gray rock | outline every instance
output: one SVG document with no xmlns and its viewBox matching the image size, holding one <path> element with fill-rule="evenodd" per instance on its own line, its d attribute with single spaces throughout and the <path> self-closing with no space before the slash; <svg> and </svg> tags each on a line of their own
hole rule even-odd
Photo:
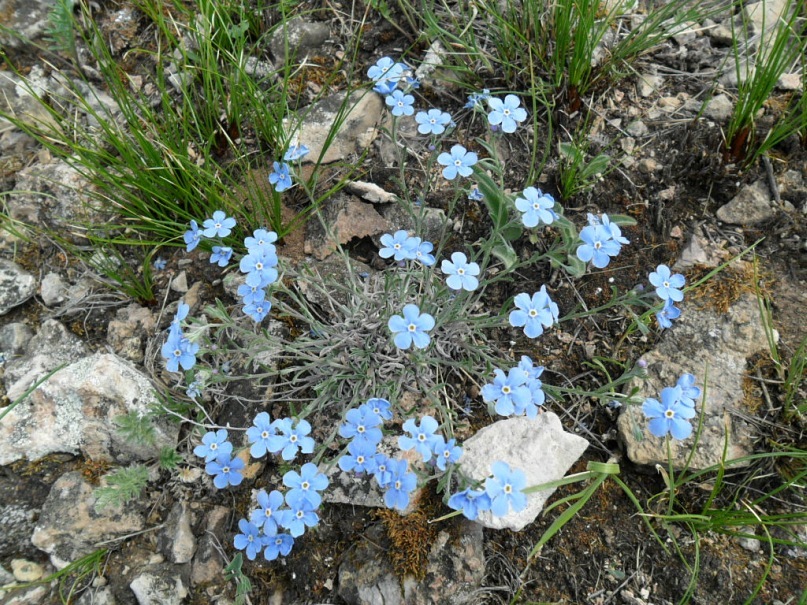
<svg viewBox="0 0 807 605">
<path fill-rule="evenodd" d="M 708 32 L 710 37 L 714 44 L 718 46 L 731 46 L 734 40 L 734 36 L 730 24 L 721 23 L 712 28 Z"/>
<path fill-rule="evenodd" d="M 54 307 L 65 300 L 67 292 L 67 288 L 64 281 L 60 275 L 56 273 L 50 272 L 43 277 L 40 286 L 40 296 L 44 304 L 49 307 Z"/>
<path fill-rule="evenodd" d="M 131 443 L 116 430 L 115 419 L 131 412 L 143 415 L 148 413 L 150 405 L 156 401 L 155 392 L 148 379 L 123 360 L 112 354 L 99 353 L 75 363 L 59 371 L 33 391 L 29 397 L 11 410 L 0 424 L 0 465 L 22 459 L 35 460 L 54 452 L 79 454 L 94 460 L 115 460 L 119 462 L 151 459 L 156 449 L 175 446 L 179 427 L 165 422 L 154 422 L 155 444 Z"/>
<path fill-rule="evenodd" d="M 325 23 L 308 21 L 301 17 L 296 17 L 289 20 L 276 29 L 270 40 L 270 49 L 277 65 L 284 65 L 288 59 L 300 58 L 321 52 L 321 48 L 330 35 L 330 28 Z"/>
<path fill-rule="evenodd" d="M 565 432 L 557 415 L 550 412 L 543 412 L 534 419 L 516 417 L 500 420 L 482 429 L 463 443 L 463 455 L 459 463 L 463 473 L 474 480 L 482 481 L 491 474 L 491 464 L 495 461 L 504 461 L 513 469 L 521 469 L 525 475 L 529 487 L 560 479 L 588 447 L 588 442 L 581 437 Z M 542 510 L 545 502 L 556 490 L 550 489 L 528 495 L 528 507 L 520 513 L 511 512 L 503 517 L 494 517 L 489 511 L 480 513 L 478 522 L 487 527 L 495 529 L 505 528 L 520 531 L 532 522 Z"/>
<path fill-rule="evenodd" d="M 401 582 L 395 574 L 390 562 L 379 548 L 387 545 L 387 538 L 379 525 L 369 529 L 367 538 L 348 553 L 339 569 L 338 595 L 351 605 L 460 605 L 474 602 L 475 592 L 484 577 L 485 561 L 482 526 L 465 520 L 458 520 L 452 528 L 440 531 L 429 552 L 425 576 L 421 581 L 408 576 Z"/>
<path fill-rule="evenodd" d="M 72 363 L 79 360 L 88 353 L 86 347 L 78 337 L 71 333 L 60 323 L 54 320 L 47 320 L 41 325 L 39 330 L 27 345 L 24 355 L 13 358 L 5 364 L 5 372 L 3 377 L 9 399 L 13 401 L 20 397 L 38 380 L 43 378 L 51 371 L 55 370 L 59 365 Z"/>
<path fill-rule="evenodd" d="M 75 471 L 64 474 L 53 484 L 31 539 L 33 545 L 50 555 L 51 562 L 58 569 L 62 569 L 71 562 L 96 550 L 95 543 L 142 530 L 145 525 L 145 516 L 136 505 L 130 504 L 120 510 L 106 508 L 99 512 L 95 510 L 96 498 L 91 485 L 82 477 L 81 473 Z"/>
<path fill-rule="evenodd" d="M 149 566 L 146 571 L 142 572 L 131 582 L 130 587 L 136 598 L 139 605 L 180 605 L 188 595 L 188 591 L 179 572 L 174 566 L 165 564 Z"/>
<path fill-rule="evenodd" d="M 48 30 L 49 26 L 48 16 L 53 7 L 53 0 L 0 0 L 0 24 L 4 28 L 0 30 L 0 45 L 12 48 L 19 48 L 34 41 L 40 40 Z"/>
<path fill-rule="evenodd" d="M 802 90 L 802 76 L 798 73 L 789 73 L 787 74 L 782 74 L 777 81 L 777 88 L 781 90 L 793 91 Z"/>
<path fill-rule="evenodd" d="M 186 293 L 189 289 L 187 279 L 187 273 L 183 270 L 171 280 L 170 285 L 170 289 L 175 292 L 182 294 Z"/>
<path fill-rule="evenodd" d="M 36 287 L 36 281 L 34 277 L 15 263 L 4 259 L 0 259 L 0 315 L 6 314 L 13 308 L 27 301 L 34 294 Z"/>
<path fill-rule="evenodd" d="M 73 168 L 63 160 L 56 159 L 46 164 L 38 163 L 17 172 L 15 192 L 6 198 L 9 217 L 24 223 L 41 226 L 57 231 L 75 243 L 82 243 L 86 241 L 74 226 L 81 224 L 89 224 L 102 225 L 107 222 L 107 217 L 98 204 L 88 193 L 91 184 Z"/>
<path fill-rule="evenodd" d="M 155 332 L 156 324 L 153 316 L 150 310 L 134 303 L 116 312 L 116 318 L 108 322 L 107 339 L 114 352 L 127 360 L 138 363 L 143 361 L 145 341 Z"/>
<path fill-rule="evenodd" d="M 749 413 L 743 406 L 744 397 L 742 382 L 745 376 L 746 358 L 768 348 L 757 299 L 746 293 L 724 313 L 710 308 L 700 308 L 690 304 L 664 335 L 657 348 L 641 358 L 646 364 L 647 381 L 629 383 L 627 390 L 638 387 L 637 402 L 649 397 L 658 399 L 663 388 L 674 385 L 682 373 L 693 373 L 702 387 L 706 378 L 706 402 L 697 402 L 696 410 L 703 411 L 703 424 L 699 440 L 690 463 L 692 469 L 701 469 L 721 462 L 726 445 L 726 460 L 733 460 L 753 453 L 755 436 L 751 426 L 741 418 Z M 647 422 L 639 405 L 624 406 L 618 420 L 619 435 L 625 444 L 628 457 L 636 464 L 654 465 L 667 463 L 667 451 L 664 439 L 654 437 L 646 429 Z M 681 442 L 671 440 L 672 463 L 679 469 L 684 465 L 694 445 L 695 435 L 694 431 L 692 436 Z"/>
<path fill-rule="evenodd" d="M 4 71 L 0 77 L 0 110 L 24 124 L 55 127 L 55 122 L 45 106 L 37 101 L 25 84 L 25 80 L 10 72 Z M 2 166 L 4 170 L 10 170 L 10 158 L 19 158 L 14 167 L 22 168 L 28 155 L 34 151 L 37 146 L 36 140 L 15 127 L 12 122 L 0 116 L 0 151 L 4 157 Z"/>
<path fill-rule="evenodd" d="M 760 224 L 772 219 L 777 215 L 776 205 L 763 178 L 751 184 L 744 186 L 732 200 L 717 210 L 716 215 L 719 220 L 729 224 L 751 226 Z"/>
<path fill-rule="evenodd" d="M 399 199 L 396 195 L 386 191 L 382 188 L 374 183 L 361 181 L 349 181 L 346 186 L 347 191 L 362 198 L 366 201 L 372 203 L 393 203 Z"/>
<path fill-rule="evenodd" d="M 632 137 L 639 138 L 646 136 L 648 134 L 649 130 L 647 126 L 642 120 L 636 120 L 627 125 L 626 130 Z"/>
<path fill-rule="evenodd" d="M 35 582 L 44 576 L 45 572 L 44 568 L 37 563 L 23 559 L 13 559 L 11 562 L 11 566 L 14 577 L 18 582 L 25 583 Z"/>
<path fill-rule="evenodd" d="M 107 586 L 102 586 L 97 588 L 92 587 L 83 592 L 81 596 L 76 603 L 76 605 L 116 605 L 117 601 L 111 588 Z"/>
<path fill-rule="evenodd" d="M 343 305 L 355 307 L 356 303 L 350 288 L 335 288 L 334 284 L 348 285 L 352 283 L 356 285 L 356 289 L 361 291 L 369 276 L 376 273 L 370 266 L 351 258 L 346 254 L 340 254 L 331 257 L 321 262 L 314 262 L 300 270 L 314 273 L 318 278 L 313 280 L 307 279 L 298 280 L 296 285 L 309 302 L 319 306 L 326 314 L 331 314 L 331 305 L 330 301 L 334 300 Z"/>
<path fill-rule="evenodd" d="M 15 499 L 17 502 L 4 503 L 0 508 L 0 556 L 5 557 L 18 555 L 30 549 L 30 538 L 35 522 L 39 515 L 40 509 Z M 8 489 L 10 493 L 14 488 L 3 484 L 3 490 Z"/>
<path fill-rule="evenodd" d="M 188 563 L 192 559 L 197 547 L 196 539 L 191 528 L 192 524 L 192 517 L 188 506 L 184 503 L 179 502 L 174 505 L 165 522 L 164 527 L 159 536 L 158 543 L 160 550 L 169 561 L 178 564 Z"/>
<path fill-rule="evenodd" d="M 704 111 L 704 115 L 717 122 L 725 122 L 730 118 L 735 107 L 726 94 L 721 94 L 713 97 L 708 103 Z"/>
<path fill-rule="evenodd" d="M 222 557 L 221 552 L 218 546 L 227 539 L 226 533 L 231 511 L 227 507 L 215 506 L 205 516 L 202 525 L 205 529 L 198 542 L 198 547 L 193 558 L 191 570 L 190 582 L 193 587 L 213 582 L 220 578 L 226 562 Z"/>
<path fill-rule="evenodd" d="M 44 605 L 51 600 L 46 600 L 50 591 L 48 586 L 38 585 L 25 589 L 17 590 L 10 594 L 7 600 L 3 600 L 3 605 Z M 3 591 L 0 591 L 1 596 Z"/>
<path fill-rule="evenodd" d="M 737 537 L 738 543 L 743 549 L 752 552 L 758 552 L 762 546 L 760 539 L 745 537 Z M 753 534 L 755 533 L 754 528 L 750 526 L 747 526 L 739 529 L 742 533 Z"/>
<path fill-rule="evenodd" d="M 771 32 L 779 23 L 789 3 L 787 0 L 762 0 L 764 1 L 749 3 L 745 5 L 744 10 L 746 18 L 750 21 L 754 33 L 759 34 L 766 32 Z"/>
<path fill-rule="evenodd" d="M 16 322 L 0 327 L 0 353 L 3 354 L 6 360 L 23 355 L 26 348 L 34 334 L 29 327 L 22 323 Z"/>
<path fill-rule="evenodd" d="M 637 84 L 637 91 L 641 97 L 646 98 L 659 91 L 660 91 L 663 85 L 664 81 L 662 77 L 655 74 L 641 74 L 638 79 Z"/>
<path fill-rule="evenodd" d="M 298 118 L 284 121 L 284 128 L 302 144 L 306 145 L 311 150 L 303 161 L 326 163 L 342 160 L 355 153 L 360 153 L 370 145 L 378 134 L 376 127 L 382 115 L 383 103 L 380 96 L 373 92 L 358 92 L 353 93 L 348 97 L 343 93 L 338 93 L 322 99 L 313 106 L 302 111 Z M 337 133 L 330 137 L 333 130 Z M 319 159 L 324 150 L 323 158 Z"/>
<path fill-rule="evenodd" d="M 696 231 L 691 236 L 674 266 L 673 270 L 677 272 L 681 272 L 693 267 L 696 265 L 700 265 L 711 268 L 715 268 L 728 259 L 730 255 L 727 250 L 719 246 L 714 245 L 711 241 Z"/>
<path fill-rule="evenodd" d="M 344 245 L 356 238 L 379 235 L 391 229 L 389 222 L 380 215 L 374 206 L 346 194 L 338 193 L 322 203 L 318 211 L 319 220 L 312 220 L 307 223 L 305 245 L 305 252 L 320 260 L 325 259 L 338 249 L 339 245 Z"/>
<path fill-rule="evenodd" d="M 419 237 L 423 240 L 432 242 L 436 246 L 443 236 L 444 231 L 449 232 L 453 228 L 442 209 L 426 208 L 422 215 L 419 229 L 417 223 L 417 219 L 410 214 L 402 204 L 388 204 L 380 207 L 378 212 L 391 224 L 390 233 L 402 229 L 407 231 L 412 235 Z"/>
</svg>

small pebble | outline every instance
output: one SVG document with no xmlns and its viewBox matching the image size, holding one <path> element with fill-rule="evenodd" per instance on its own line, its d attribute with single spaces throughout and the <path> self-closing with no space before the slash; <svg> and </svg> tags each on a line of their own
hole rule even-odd
<svg viewBox="0 0 807 605">
<path fill-rule="evenodd" d="M 12 572 L 16 580 L 23 583 L 34 582 L 42 578 L 44 574 L 44 570 L 42 566 L 36 563 L 22 559 L 13 559 L 11 563 Z"/>
</svg>

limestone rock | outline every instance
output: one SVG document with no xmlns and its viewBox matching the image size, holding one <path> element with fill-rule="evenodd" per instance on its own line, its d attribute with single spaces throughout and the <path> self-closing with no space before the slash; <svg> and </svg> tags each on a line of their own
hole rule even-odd
<svg viewBox="0 0 807 605">
<path fill-rule="evenodd" d="M 54 307 L 65 300 L 67 292 L 67 288 L 64 281 L 60 275 L 54 272 L 50 272 L 42 278 L 40 286 L 40 296 L 44 304 L 49 307 Z"/>
<path fill-rule="evenodd" d="M 717 210 L 716 215 L 718 219 L 728 224 L 753 226 L 763 223 L 775 217 L 777 213 L 772 197 L 764 180 L 760 179 L 752 184 L 744 186 L 737 195 L 729 202 Z"/>
<path fill-rule="evenodd" d="M 49 0 L 0 0 L 0 23 L 3 27 L 0 31 L 0 45 L 12 48 L 18 48 L 32 41 L 40 40 L 47 31 L 50 24 L 48 16 L 53 7 L 53 2 Z"/>
<path fill-rule="evenodd" d="M 227 507 L 216 506 L 207 512 L 202 522 L 205 532 L 198 540 L 198 547 L 193 557 L 191 571 L 190 582 L 192 586 L 196 586 L 212 582 L 221 576 L 226 562 L 222 558 L 218 545 L 226 541 L 227 537 L 226 533 L 230 515 L 230 511 Z"/>
<path fill-rule="evenodd" d="M 735 107 L 726 94 L 720 94 L 713 97 L 708 103 L 704 113 L 707 117 L 717 122 L 725 122 L 730 118 Z"/>
<path fill-rule="evenodd" d="M 734 412 L 744 412 L 742 383 L 746 366 L 746 358 L 768 347 L 757 300 L 752 294 L 745 294 L 725 312 L 688 305 L 671 329 L 667 330 L 657 348 L 641 358 L 646 364 L 647 381 L 628 384 L 628 389 L 639 386 L 638 401 L 650 397 L 658 399 L 663 388 L 674 385 L 682 373 L 694 374 L 702 388 L 706 377 L 706 402 L 697 402 L 696 411 L 705 410 L 700 438 L 691 461 L 691 469 L 700 469 L 720 463 L 727 439 L 726 459 L 731 460 L 751 454 L 753 450 L 754 434 L 751 426 Z M 626 447 L 628 457 L 635 463 L 648 465 L 667 464 L 667 452 L 664 439 L 653 437 L 646 428 L 647 423 L 640 405 L 624 406 L 618 421 L 619 433 Z M 672 440 L 671 447 L 674 466 L 682 468 L 694 445 L 694 431 L 692 436 L 682 442 Z"/>
<path fill-rule="evenodd" d="M 96 498 L 91 485 L 82 477 L 81 473 L 73 471 L 62 475 L 53 485 L 49 495 L 43 506 L 42 513 L 30 541 L 38 548 L 49 554 L 52 564 L 58 569 L 62 569 L 71 562 L 96 550 L 96 543 L 143 529 L 145 525 L 145 515 L 131 504 L 119 510 L 108 508 L 99 512 L 95 510 Z"/>
<path fill-rule="evenodd" d="M 512 469 L 521 469 L 526 476 L 528 487 L 560 479 L 586 450 L 588 442 L 581 437 L 565 432 L 557 415 L 550 412 L 543 412 L 535 419 L 516 417 L 500 420 L 482 429 L 463 443 L 463 455 L 460 461 L 462 472 L 472 479 L 482 481 L 491 474 L 491 463 L 498 461 L 506 462 Z M 495 517 L 488 511 L 480 513 L 478 522 L 486 527 L 497 529 L 505 528 L 520 531 L 532 522 L 542 510 L 545 503 L 555 490 L 551 489 L 528 495 L 527 509 L 518 513 L 512 512 L 503 517 Z"/>
<path fill-rule="evenodd" d="M 0 315 L 6 314 L 13 308 L 25 302 L 34 294 L 36 287 L 36 281 L 34 277 L 15 263 L 4 259 L 0 259 Z"/>
<path fill-rule="evenodd" d="M 161 564 L 151 566 L 141 573 L 131 582 L 130 587 L 136 598 L 139 605 L 180 605 L 188 595 L 188 591 L 178 570 L 173 565 Z"/>
<path fill-rule="evenodd" d="M 188 506 L 184 503 L 179 502 L 174 505 L 165 522 L 158 540 L 160 550 L 169 561 L 178 564 L 182 564 L 190 562 L 196 550 L 197 543 L 191 527 L 192 519 Z"/>
<path fill-rule="evenodd" d="M 24 356 L 14 352 L 14 357 L 7 361 L 3 378 L 9 399 L 13 401 L 20 397 L 38 380 L 43 378 L 51 371 L 55 370 L 59 365 L 72 363 L 77 361 L 87 354 L 87 349 L 78 337 L 71 333 L 60 323 L 54 320 L 46 320 L 40 327 L 39 332 L 27 343 Z"/>
<path fill-rule="evenodd" d="M 270 49 L 277 65 L 284 65 L 289 57 L 300 59 L 318 52 L 320 48 L 330 35 L 330 29 L 325 23 L 308 21 L 299 16 L 289 20 L 276 29 L 270 41 Z"/>
<path fill-rule="evenodd" d="M 116 353 L 127 360 L 138 363 L 143 361 L 145 341 L 154 333 L 156 326 L 154 318 L 150 310 L 135 303 L 116 311 L 116 318 L 109 322 L 107 334 L 109 344 Z"/>
<path fill-rule="evenodd" d="M 156 443 L 149 445 L 127 441 L 116 429 L 115 419 L 131 412 L 145 415 L 155 399 L 155 392 L 148 379 L 119 357 L 106 353 L 99 353 L 91 357 L 83 359 L 59 371 L 41 385 L 25 400 L 12 409 L 0 424 L 0 465 L 25 458 L 33 461 L 53 452 L 80 453 L 93 460 L 116 460 L 120 462 L 150 459 L 160 447 L 175 445 L 179 427 L 166 422 L 154 423 Z"/>
<path fill-rule="evenodd" d="M 360 153 L 370 145 L 377 135 L 377 125 L 382 115 L 383 103 L 380 96 L 374 92 L 353 92 L 348 98 L 343 92 L 326 97 L 311 107 L 305 109 L 297 120 L 284 120 L 284 126 L 301 144 L 305 144 L 311 151 L 302 161 L 326 163 L 342 160 L 355 153 Z M 335 128 L 336 134 L 331 137 L 331 132 Z M 323 158 L 319 158 L 325 148 Z"/>
</svg>

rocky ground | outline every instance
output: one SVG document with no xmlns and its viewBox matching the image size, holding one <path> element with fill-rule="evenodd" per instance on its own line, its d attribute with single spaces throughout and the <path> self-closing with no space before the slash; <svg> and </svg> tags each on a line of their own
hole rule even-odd
<svg viewBox="0 0 807 605">
<path fill-rule="evenodd" d="M 0 418 L 0 604 L 231 603 L 235 592 L 225 573 L 238 518 L 251 508 L 250 489 L 218 493 L 192 458 L 171 473 L 152 466 L 148 492 L 125 509 L 96 509 L 98 481 L 113 467 L 151 459 L 160 446 L 188 448 L 188 427 L 167 419 L 157 425 L 151 445 L 133 445 L 117 431 L 116 417 L 145 410 L 172 380 L 160 367 L 159 348 L 173 313 L 160 305 L 146 307 L 101 284 L 96 275 L 47 240 L 27 241 L 12 233 L 17 221 L 63 230 L 84 211 L 86 179 L 9 125 L 0 126 L 0 177 L 7 230 L 0 233 L 0 405 L 31 395 Z M 592 364 L 599 355 L 610 359 L 609 368 L 645 366 L 647 379 L 637 384 L 642 396 L 654 396 L 684 372 L 708 373 L 708 399 L 699 446 L 689 462 L 696 469 L 781 446 L 805 449 L 804 423 L 783 421 L 780 387 L 775 379 L 755 281 L 769 298 L 782 356 L 792 355 L 807 332 L 802 316 L 807 300 L 807 150 L 788 140 L 768 161 L 743 169 L 720 162 L 721 133 L 731 113 L 734 81 L 724 62 L 730 40 L 725 21 L 693 24 L 640 61 L 635 76 L 592 96 L 591 152 L 605 151 L 617 158 L 615 169 L 567 206 L 567 215 L 582 217 L 588 212 L 628 214 L 639 224 L 624 231 L 632 243 L 608 269 L 575 282 L 547 270 L 522 275 L 529 285 L 545 283 L 564 312 L 583 301 L 592 308 L 608 300 L 611 285 L 625 291 L 642 282 L 654 266 L 665 262 L 693 282 L 760 239 L 756 268 L 748 255 L 693 293 L 672 330 L 624 337 L 627 317 L 604 314 L 530 342 L 511 330 L 500 330 L 501 349 L 516 359 L 526 353 L 547 366 L 550 379 L 597 387 Z M 425 492 L 407 517 L 381 509 L 379 494 L 348 482 L 328 496 L 319 528 L 285 562 L 245 564 L 252 586 L 251 603 L 508 603 L 518 592 L 521 602 L 658 604 L 679 602 L 691 577 L 679 557 L 665 553 L 618 485 L 607 482 L 528 567 L 528 553 L 558 513 L 538 517 L 544 502 L 501 530 L 457 519 L 435 524 L 427 522 L 449 512 L 435 495 Z M 531 474 L 535 483 L 585 469 L 587 461 L 619 461 L 623 479 L 642 502 L 664 491 L 664 479 L 655 466 L 668 460 L 662 441 L 641 436 L 644 419 L 637 406 L 620 408 L 582 399 L 549 402 L 537 422 L 486 428 L 503 432 L 489 440 L 522 452 L 540 474 L 548 471 L 547 451 L 556 451 L 554 475 Z M 698 561 L 699 575 L 691 603 L 743 603 L 770 568 L 754 603 L 803 603 L 807 561 L 807 525 L 795 527 L 803 547 L 776 546 L 772 551 L 760 540 L 706 532 L 697 538 L 676 525 L 657 528 L 670 547 L 674 535 L 685 561 Z M 355 107 L 323 161 L 350 160 L 368 151 L 366 175 L 329 201 L 321 212 L 365 271 L 372 272 L 377 236 L 404 226 L 389 168 L 392 144 L 379 128 L 387 117 L 381 97 L 367 94 Z M 172 303 L 182 297 L 195 311 L 216 298 L 232 302 L 232 286 L 181 249 L 166 249 L 166 268 L 154 273 L 155 299 Z M 35 48 L 5 38 L 7 56 L 19 73 L 0 71 L 3 107 L 32 120 L 48 119 L 19 85 L 23 76 L 45 90 L 58 88 L 60 75 Z M 288 263 L 306 262 L 324 274 L 336 272 L 335 246 L 314 220 L 288 237 L 279 250 Z M 143 32 L 135 2 L 99 5 L 97 19 L 121 53 Z M 0 0 L 2 25 L 41 41 L 49 1 Z M 786 461 L 731 469 L 726 482 L 747 485 L 746 500 L 800 471 Z M 311 57 L 327 56 L 339 41 L 340 22 L 324 9 L 299 25 Z M 383 55 L 399 56 L 395 32 L 380 18 L 373 22 L 361 54 L 368 66 Z M 312 111 L 301 134 L 311 148 L 332 119 L 333 100 Z M 763 125 L 791 95 L 801 94 L 799 76 L 783 78 L 759 120 Z M 280 483 L 281 468 L 273 463 L 249 464 L 245 477 L 254 486 Z M 710 491 L 709 479 L 683 487 L 678 497 L 684 507 L 696 512 Z M 481 225 L 477 206 L 455 222 L 452 238 L 472 242 Z M 223 410 L 224 396 L 215 406 L 219 423 L 249 426 L 253 410 Z M 477 393 L 467 423 L 475 430 L 491 423 Z M 782 500 L 767 504 L 766 514 L 804 511 L 805 501 Z M 455 92 L 435 86 L 426 93 L 461 106 Z M 550 161 L 539 185 L 551 191 L 558 168 Z M 523 160 L 512 156 L 507 171 L 524 176 Z M 679 464 L 690 456 L 686 442 L 671 452 Z M 580 486 L 561 487 L 552 498 L 568 496 Z M 439 219 L 439 200 L 425 200 Z M 284 45 L 276 43 L 269 55 L 281 54 Z"/>
</svg>

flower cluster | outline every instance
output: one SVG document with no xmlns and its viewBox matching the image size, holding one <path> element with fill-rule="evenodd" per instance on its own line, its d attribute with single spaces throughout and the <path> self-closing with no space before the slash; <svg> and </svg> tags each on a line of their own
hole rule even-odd
<svg viewBox="0 0 807 605">
<path fill-rule="evenodd" d="M 436 262 L 435 258 L 431 253 L 433 249 L 433 244 L 418 237 L 409 236 L 408 232 L 404 230 L 399 230 L 392 234 L 385 234 L 381 236 L 380 240 L 382 247 L 379 251 L 379 256 L 386 259 L 391 258 L 399 263 L 408 260 L 415 260 L 426 266 L 432 266 Z"/>
<path fill-rule="evenodd" d="M 494 370 L 495 377 L 493 383 L 485 384 L 481 391 L 483 399 L 486 403 L 495 403 L 495 412 L 501 416 L 525 415 L 530 418 L 535 418 L 538 413 L 538 409 L 545 401 L 545 395 L 540 377 L 544 370 L 544 366 L 534 366 L 532 359 L 527 356 L 522 356 L 520 363 L 515 367 L 510 369 L 507 374 L 502 370 L 498 368 Z"/>
<path fill-rule="evenodd" d="M 261 322 L 268 314 L 271 309 L 271 304 L 266 298 L 266 288 L 278 280 L 278 259 L 274 243 L 279 238 L 275 232 L 262 229 L 256 229 L 251 237 L 245 237 L 244 244 L 247 250 L 247 254 L 241 258 L 239 265 L 240 271 L 246 274 L 245 283 L 238 287 L 238 295 L 242 297 L 243 307 L 243 312 L 257 322 Z"/>
<path fill-rule="evenodd" d="M 306 528 L 314 527 L 320 522 L 316 511 L 323 501 L 320 492 L 327 488 L 329 482 L 326 476 L 312 463 L 306 463 L 301 468 L 299 473 L 293 470 L 286 472 L 283 477 L 283 484 L 289 488 L 284 496 L 279 490 L 273 490 L 268 494 L 262 488 L 256 498 L 258 507 L 252 511 L 249 521 L 242 519 L 238 522 L 241 533 L 234 537 L 234 546 L 240 550 L 245 550 L 247 557 L 252 561 L 263 549 L 265 559 L 271 561 L 289 554 L 296 538 L 303 535 Z M 284 534 L 281 529 L 288 531 Z"/>
<path fill-rule="evenodd" d="M 310 423 L 302 419 L 295 424 L 293 418 L 283 418 L 272 421 L 267 412 L 260 412 L 253 421 L 253 426 L 247 430 L 247 438 L 251 445 L 250 452 L 253 457 L 260 458 L 268 452 L 272 454 L 280 453 L 283 460 L 289 461 L 294 459 L 299 451 L 305 454 L 312 453 L 315 445 L 313 438 L 309 437 L 311 430 Z"/>
<path fill-rule="evenodd" d="M 509 323 L 514 327 L 523 327 L 525 335 L 529 338 L 535 338 L 541 335 L 545 328 L 549 328 L 559 320 L 559 309 L 556 303 L 551 300 L 544 286 L 530 297 L 527 293 L 520 293 L 514 299 L 515 309 L 509 315 Z"/>
<path fill-rule="evenodd" d="M 227 217 L 225 212 L 219 210 L 214 212 L 211 218 L 204 220 L 201 229 L 194 220 L 190 220 L 190 229 L 184 233 L 183 239 L 186 244 L 186 251 L 189 252 L 195 249 L 203 238 L 225 238 L 230 235 L 232 229 L 236 224 L 235 218 Z M 233 252 L 232 248 L 225 246 L 213 246 L 210 261 L 213 264 L 217 264 L 221 267 L 227 266 L 232 256 Z"/>
<path fill-rule="evenodd" d="M 166 366 L 169 371 L 174 372 L 178 372 L 180 365 L 184 371 L 190 370 L 196 363 L 196 355 L 200 348 L 198 344 L 192 342 L 182 334 L 181 323 L 186 317 L 189 311 L 189 305 L 180 300 L 178 305 L 177 312 L 170 325 L 168 337 L 162 347 L 161 350 L 162 357 L 166 360 Z"/>
<path fill-rule="evenodd" d="M 646 398 L 642 406 L 642 411 L 649 420 L 648 428 L 654 436 L 661 438 L 669 434 L 675 439 L 682 440 L 690 436 L 693 430 L 690 421 L 696 414 L 695 407 L 696 400 L 701 397 L 701 389 L 695 385 L 695 377 L 691 374 L 683 374 L 678 380 L 674 387 L 665 387 L 661 393 L 661 401 L 651 398 Z"/>
<path fill-rule="evenodd" d="M 489 511 L 496 516 L 506 516 L 511 510 L 517 513 L 523 511 L 527 505 L 527 498 L 523 491 L 526 486 L 526 477 L 521 469 L 513 469 L 505 462 L 499 461 L 492 464 L 492 475 L 485 480 L 484 489 L 476 489 L 468 488 L 452 495 L 448 501 L 448 506 L 455 510 L 460 510 L 464 516 L 470 520 L 476 520 L 481 511 Z"/>
<path fill-rule="evenodd" d="M 662 329 L 671 327 L 672 321 L 680 316 L 681 310 L 674 306 L 674 302 L 679 302 L 683 300 L 683 292 L 681 289 L 685 284 L 685 277 L 680 274 L 672 274 L 670 269 L 665 265 L 659 265 L 654 272 L 650 272 L 649 279 L 650 283 L 655 287 L 655 293 L 665 302 L 662 308 L 656 315 L 657 321 Z"/>
<path fill-rule="evenodd" d="M 233 446 L 228 440 L 228 432 L 224 428 L 214 432 L 208 432 L 202 437 L 202 444 L 193 449 L 195 455 L 203 458 L 206 464 L 205 469 L 206 473 L 213 476 L 213 481 L 216 488 L 223 489 L 229 486 L 237 486 L 244 480 L 241 472 L 244 468 L 244 462 L 240 458 L 232 456 Z"/>
<path fill-rule="evenodd" d="M 389 401 L 379 398 L 372 398 L 359 407 L 348 411 L 344 422 L 339 429 L 340 436 L 350 439 L 348 446 L 348 453 L 339 458 L 338 465 L 344 471 L 361 475 L 366 473 L 373 476 L 379 487 L 385 490 L 384 500 L 386 507 L 403 510 L 409 505 L 410 495 L 417 486 L 417 478 L 415 474 L 408 471 L 408 463 L 404 460 L 391 459 L 377 450 L 382 438 L 381 426 L 384 420 L 393 418 Z"/>
<path fill-rule="evenodd" d="M 403 82 L 413 88 L 417 88 L 417 82 L 413 79 L 406 76 L 410 69 L 408 65 L 395 61 L 389 57 L 382 57 L 377 63 L 368 69 L 367 76 L 374 82 L 374 86 L 373 90 L 383 95 L 389 95 L 393 93 L 401 82 Z"/>
<path fill-rule="evenodd" d="M 424 416 L 419 426 L 411 417 L 404 423 L 403 428 L 410 436 L 400 436 L 398 440 L 399 447 L 405 451 L 413 449 L 421 456 L 424 462 L 432 461 L 439 470 L 445 471 L 448 465 L 457 463 L 462 454 L 462 449 L 456 445 L 456 439 L 450 439 L 447 443 L 443 436 L 437 433 L 438 425 L 437 421 L 431 416 Z"/>
<path fill-rule="evenodd" d="M 589 213 L 588 218 L 589 224 L 581 230 L 579 237 L 584 243 L 577 248 L 576 254 L 579 259 L 586 263 L 590 261 L 597 268 L 604 268 L 610 263 L 610 259 L 617 256 L 621 250 L 622 245 L 630 244 L 628 240 L 622 236 L 619 226 L 611 222 L 607 214 L 603 214 L 601 219 Z"/>
</svg>

